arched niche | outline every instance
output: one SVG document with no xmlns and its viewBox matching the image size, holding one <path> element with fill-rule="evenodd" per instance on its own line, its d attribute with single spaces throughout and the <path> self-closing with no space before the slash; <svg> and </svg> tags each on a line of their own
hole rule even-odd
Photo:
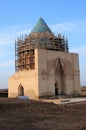
<svg viewBox="0 0 86 130">
<path fill-rule="evenodd" d="M 57 58 L 57 60 L 56 60 L 56 68 L 55 68 L 55 95 L 57 95 L 59 93 L 59 94 L 65 94 L 65 73 L 64 73 L 64 68 L 62 64 L 62 59 L 60 57 Z M 57 92 L 59 92 L 57 93 Z M 57 91 L 58 90 L 58 91 Z"/>
<path fill-rule="evenodd" d="M 24 96 L 24 87 L 20 84 L 18 87 L 18 96 Z"/>
</svg>

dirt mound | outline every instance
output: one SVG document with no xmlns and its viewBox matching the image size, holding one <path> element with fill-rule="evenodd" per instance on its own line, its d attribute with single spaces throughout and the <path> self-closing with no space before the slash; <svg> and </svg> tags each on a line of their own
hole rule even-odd
<svg viewBox="0 0 86 130">
<path fill-rule="evenodd" d="M 47 103 L 38 101 L 30 100 L 12 99 L 0 99 L 0 130 L 86 130 L 86 102 L 83 102 L 78 104 L 66 105 L 56 105 L 53 103 Z"/>
</svg>

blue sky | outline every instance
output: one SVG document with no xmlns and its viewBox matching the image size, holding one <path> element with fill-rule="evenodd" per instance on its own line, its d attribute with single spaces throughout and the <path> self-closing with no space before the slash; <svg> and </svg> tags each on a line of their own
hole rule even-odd
<svg viewBox="0 0 86 130">
<path fill-rule="evenodd" d="M 38 21 L 39 17 L 42 17 L 49 26 L 56 36 L 59 33 L 63 33 L 61 34 L 67 36 L 69 43 L 69 51 L 79 53 L 80 73 L 80 77 L 81 85 L 86 85 L 86 38 L 86 0 L 0 0 L 0 88 L 7 88 L 8 86 L 8 79 L 15 71 L 15 57 L 14 46 L 14 42 L 16 38 L 23 34 L 29 34 L 31 30 L 37 22 L 37 19 Z"/>
</svg>

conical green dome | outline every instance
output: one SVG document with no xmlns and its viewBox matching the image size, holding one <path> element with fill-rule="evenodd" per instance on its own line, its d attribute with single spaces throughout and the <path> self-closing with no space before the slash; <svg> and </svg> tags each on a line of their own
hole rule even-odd
<svg viewBox="0 0 86 130">
<path fill-rule="evenodd" d="M 42 32 L 48 32 L 52 33 L 52 32 L 46 23 L 42 18 L 40 18 L 37 23 L 36 26 L 32 29 L 31 34 L 33 33 Z"/>
<path fill-rule="evenodd" d="M 48 45 L 46 44 L 50 45 L 48 44 L 52 45 L 55 38 L 54 34 L 52 32 L 46 23 L 42 18 L 40 18 L 37 23 L 36 25 L 32 30 L 29 36 L 28 37 L 30 40 L 32 44 L 37 45 L 35 44 L 44 45 Z"/>
</svg>

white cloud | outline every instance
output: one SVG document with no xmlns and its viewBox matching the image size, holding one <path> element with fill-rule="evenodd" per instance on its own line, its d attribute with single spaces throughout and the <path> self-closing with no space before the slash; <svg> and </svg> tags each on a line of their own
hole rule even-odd
<svg viewBox="0 0 86 130">
<path fill-rule="evenodd" d="M 6 28 L 1 29 L 0 32 L 0 45 L 3 45 L 6 44 L 4 45 L 9 44 L 13 43 L 16 38 L 23 34 L 29 34 L 29 33 L 31 29 L 30 30 L 31 26 L 30 24 L 24 24 L 26 25 L 13 26 Z"/>
<path fill-rule="evenodd" d="M 86 21 L 75 21 L 71 22 L 66 22 L 58 24 L 55 24 L 51 26 L 51 28 L 54 32 L 58 32 L 62 33 L 67 32 L 86 32 Z"/>
</svg>

